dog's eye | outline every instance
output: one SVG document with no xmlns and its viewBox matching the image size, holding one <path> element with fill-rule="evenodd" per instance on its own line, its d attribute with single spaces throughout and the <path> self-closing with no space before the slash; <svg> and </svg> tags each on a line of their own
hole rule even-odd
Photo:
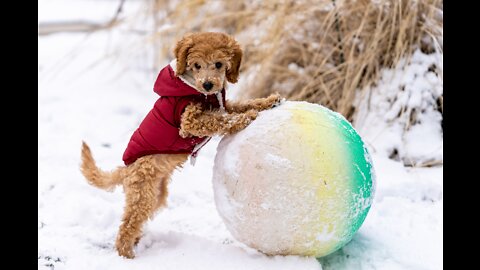
<svg viewBox="0 0 480 270">
<path fill-rule="evenodd" d="M 200 69 L 202 67 L 197 63 L 194 64 L 194 65 L 196 69 Z"/>
<path fill-rule="evenodd" d="M 219 69 L 222 67 L 222 63 L 220 62 L 216 62 L 215 65 L 216 68 Z"/>
</svg>

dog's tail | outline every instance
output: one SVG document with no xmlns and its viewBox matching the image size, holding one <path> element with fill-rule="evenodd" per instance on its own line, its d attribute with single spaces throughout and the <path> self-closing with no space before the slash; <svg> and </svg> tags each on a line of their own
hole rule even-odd
<svg viewBox="0 0 480 270">
<path fill-rule="evenodd" d="M 81 167 L 81 171 L 89 183 L 94 186 L 108 191 L 112 191 L 115 187 L 123 182 L 123 178 L 122 175 L 124 168 L 120 167 L 115 170 L 111 172 L 106 172 L 97 167 L 92 155 L 91 151 L 88 145 L 84 142 L 82 142 L 82 147 L 81 156 L 82 162 Z"/>
</svg>

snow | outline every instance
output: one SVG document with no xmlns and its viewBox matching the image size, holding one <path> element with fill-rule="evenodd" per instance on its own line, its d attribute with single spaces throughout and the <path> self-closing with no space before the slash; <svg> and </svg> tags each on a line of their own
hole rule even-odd
<svg viewBox="0 0 480 270">
<path fill-rule="evenodd" d="M 438 103 L 443 94 L 443 79 L 442 75 L 443 65 L 441 53 L 425 54 L 418 49 L 409 61 L 403 61 L 394 69 L 387 69 L 382 71 L 379 82 L 376 86 L 364 88 L 363 95 L 358 95 L 357 99 L 358 105 L 358 112 L 355 124 L 357 130 L 372 147 L 373 151 L 383 156 L 396 156 L 395 158 L 402 161 L 405 165 L 412 166 L 443 162 L 443 132 L 441 124 L 442 118 Z"/>
<path fill-rule="evenodd" d="M 271 166 L 278 167 L 291 168 L 291 161 L 287 159 L 280 156 L 269 153 L 268 152 L 265 156 L 265 160 L 269 163 L 273 165 Z"/>
<path fill-rule="evenodd" d="M 67 1 L 61 0 L 39 0 L 38 11 L 38 17 L 39 23 L 50 22 L 79 21 L 85 21 L 99 23 L 105 23 L 113 18 L 121 1 L 119 0 L 77 0 L 73 1 L 71 0 Z M 138 11 L 141 1 L 125 1 L 119 19 L 124 18 L 125 11 L 130 13 Z"/>
<path fill-rule="evenodd" d="M 319 260 L 294 256 L 266 256 L 236 241 L 226 229 L 215 208 L 212 186 L 212 167 L 219 138 L 215 137 L 201 150 L 194 168 L 187 163 L 184 168 L 173 175 L 170 187 L 169 206 L 146 225 L 143 238 L 136 249 L 137 256 L 133 261 L 118 257 L 114 248 L 114 242 L 123 211 L 124 199 L 122 189 L 118 188 L 111 193 L 89 186 L 79 171 L 80 141 L 85 140 L 91 147 L 98 164 L 102 169 L 111 169 L 121 164 L 121 157 L 131 135 L 157 98 L 152 89 L 156 74 L 145 67 L 152 63 L 148 50 L 140 43 L 130 47 L 132 52 L 126 56 L 117 53 L 118 47 L 127 48 L 125 41 L 140 40 L 130 32 L 98 31 L 89 35 L 63 33 L 39 37 L 38 158 L 38 269 L 308 269 L 443 269 L 443 167 L 405 167 L 403 158 L 420 162 L 443 159 L 443 139 L 439 122 L 441 118 L 430 103 L 443 92 L 442 80 L 432 72 L 425 72 L 425 66 L 434 62 L 443 69 L 437 55 L 418 55 L 413 57 L 418 62 L 412 73 L 397 71 L 401 76 L 385 78 L 371 91 L 381 91 L 373 95 L 370 110 L 356 121 L 355 126 L 368 145 L 376 171 L 376 195 L 371 209 L 363 225 L 350 243 L 335 253 Z M 75 1 L 41 0 L 39 4 L 39 21 L 67 19 L 110 19 L 118 5 L 117 1 Z M 425 113 L 418 115 L 420 123 L 413 125 L 405 132 L 406 118 L 400 124 L 385 116 L 390 111 L 400 112 L 402 106 L 425 108 Z M 228 99 L 235 95 L 235 90 L 249 78 L 240 76 L 239 84 L 229 88 Z M 397 148 L 400 158 L 396 160 L 388 158 L 393 148 Z M 393 91 L 404 83 L 406 92 Z M 102 5 L 110 5 L 108 12 Z"/>
<path fill-rule="evenodd" d="M 373 155 L 377 176 L 377 183 L 375 199 L 367 218 L 357 234 L 351 242 L 335 255 L 322 259 L 324 269 L 336 269 L 340 265 L 342 269 L 442 269 L 443 227 L 443 184 L 439 179 L 443 179 L 443 172 L 441 168 L 405 168 L 401 163 Z"/>
</svg>

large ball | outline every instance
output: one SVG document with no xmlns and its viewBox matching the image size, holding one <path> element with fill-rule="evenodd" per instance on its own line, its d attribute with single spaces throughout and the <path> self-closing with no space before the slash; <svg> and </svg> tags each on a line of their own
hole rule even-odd
<svg viewBox="0 0 480 270">
<path fill-rule="evenodd" d="M 276 108 L 262 112 L 247 128 L 234 135 L 226 136 L 219 143 L 214 166 L 213 183 L 216 206 L 227 228 L 237 240 L 264 253 L 272 255 L 300 255 L 320 257 L 330 254 L 350 241 L 365 219 L 372 202 L 374 185 L 374 172 L 370 157 L 360 137 L 348 121 L 342 116 L 322 106 L 305 102 L 285 102 Z"/>
</svg>

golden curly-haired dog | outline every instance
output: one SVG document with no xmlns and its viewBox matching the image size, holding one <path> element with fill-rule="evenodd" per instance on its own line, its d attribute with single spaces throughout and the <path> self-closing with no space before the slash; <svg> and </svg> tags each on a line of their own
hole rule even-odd
<svg viewBox="0 0 480 270">
<path fill-rule="evenodd" d="M 81 171 L 91 185 L 107 190 L 111 190 L 117 185 L 123 185 L 126 201 L 123 218 L 116 241 L 116 248 L 119 255 L 129 258 L 134 258 L 134 247 L 140 239 L 142 234 L 142 227 L 148 218 L 152 218 L 156 210 L 165 206 L 168 193 L 167 185 L 174 170 L 181 167 L 188 158 L 189 153 L 165 153 L 147 154 L 138 158 L 132 163 L 125 166 L 121 166 L 110 172 L 103 171 L 97 167 L 87 143 L 83 143 L 81 155 L 82 159 Z M 201 93 L 207 95 L 216 94 L 226 88 L 227 82 L 236 83 L 238 79 L 242 53 L 240 46 L 231 36 L 221 33 L 206 32 L 185 35 L 176 45 L 174 51 L 176 62 L 173 69 L 175 73 Z M 241 130 L 256 118 L 259 111 L 269 109 L 280 101 L 279 95 L 271 95 L 270 97 L 240 102 L 226 101 L 223 109 L 213 108 L 206 108 L 203 104 L 193 102 L 186 107 L 181 115 L 181 120 L 178 126 L 178 134 L 183 138 L 206 137 L 216 135 L 230 134 Z"/>
</svg>

